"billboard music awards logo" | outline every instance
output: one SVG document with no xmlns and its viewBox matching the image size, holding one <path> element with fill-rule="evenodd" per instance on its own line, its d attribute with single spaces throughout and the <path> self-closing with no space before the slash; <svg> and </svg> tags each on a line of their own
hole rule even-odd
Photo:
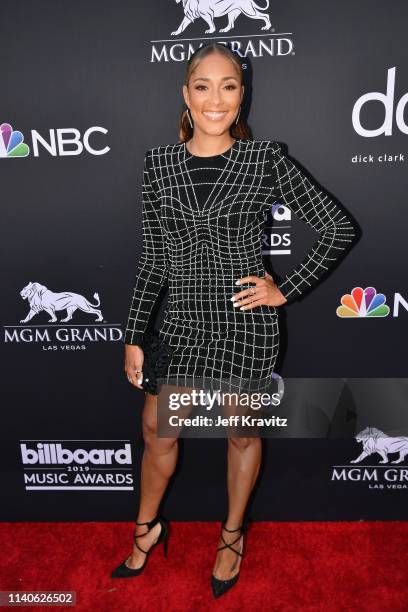
<svg viewBox="0 0 408 612">
<path fill-rule="evenodd" d="M 91 144 L 90 139 L 95 133 L 107 134 L 108 129 L 98 126 L 89 127 L 82 136 L 79 130 L 72 128 L 68 128 L 50 129 L 47 138 L 39 134 L 38 130 L 31 130 L 31 148 L 24 142 L 24 136 L 22 132 L 18 130 L 14 131 L 10 123 L 2 123 L 0 126 L 0 159 L 7 159 L 25 157 L 29 156 L 32 149 L 33 157 L 39 157 L 41 151 L 47 151 L 51 156 L 58 157 L 79 155 L 86 151 L 92 155 L 102 155 L 110 151 L 110 146 L 105 146 L 101 148 L 96 148 L 96 143 Z"/>
<path fill-rule="evenodd" d="M 402 464 L 408 454 L 408 436 L 389 436 L 382 431 L 374 427 L 367 427 L 355 436 L 356 442 L 362 446 L 362 450 L 358 457 L 349 461 L 350 464 L 362 463 L 365 459 L 369 458 L 369 464 L 365 463 L 358 467 L 351 467 L 347 465 L 333 466 L 331 480 L 339 482 L 363 483 L 367 485 L 369 489 L 388 489 L 393 490 L 408 489 L 408 466 L 389 467 L 389 464 Z M 396 459 L 390 460 L 390 455 L 397 455 Z"/>
<path fill-rule="evenodd" d="M 71 291 L 55 292 L 44 285 L 37 282 L 29 282 L 20 292 L 21 299 L 25 301 L 27 305 L 25 317 L 19 320 L 24 325 L 4 325 L 4 343 L 42 344 L 42 350 L 83 350 L 87 348 L 87 343 L 118 341 L 122 338 L 121 324 L 109 324 L 104 320 L 100 306 L 99 293 L 93 293 L 93 303 L 82 295 Z M 74 324 L 66 324 L 78 313 L 83 313 L 94 320 L 95 324 L 89 323 L 83 324 L 79 321 Z M 36 324 L 30 323 L 35 318 Z M 63 313 L 65 316 L 59 319 Z"/>
<path fill-rule="evenodd" d="M 203 41 L 216 40 L 225 44 L 228 40 L 228 46 L 242 57 L 260 58 L 265 56 L 274 57 L 295 55 L 294 44 L 290 33 L 275 33 L 269 14 L 269 0 L 265 0 L 263 5 L 258 4 L 253 0 L 231 0 L 227 2 L 222 0 L 175 0 L 175 21 L 179 15 L 179 26 L 170 33 L 171 39 L 151 40 L 151 62 L 187 61 L 194 51 L 193 44 L 201 38 Z M 237 18 L 241 24 L 249 25 L 254 32 L 250 34 L 224 35 L 234 30 Z M 174 37 L 183 37 L 174 41 Z M 206 43 L 201 42 L 197 48 Z"/>
<path fill-rule="evenodd" d="M 58 440 L 48 441 L 20 440 L 20 448 L 22 464 L 24 471 L 24 483 L 26 491 L 100 490 L 109 491 L 125 490 L 129 491 L 134 489 L 131 447 L 130 440 L 81 440 L 81 447 L 76 440 Z"/>
<path fill-rule="evenodd" d="M 265 214 L 266 219 L 271 218 L 271 231 L 264 231 L 262 234 L 262 255 L 291 255 L 291 249 L 291 211 L 288 207 L 277 202 L 275 202 L 270 208 L 269 213 Z"/>
</svg>

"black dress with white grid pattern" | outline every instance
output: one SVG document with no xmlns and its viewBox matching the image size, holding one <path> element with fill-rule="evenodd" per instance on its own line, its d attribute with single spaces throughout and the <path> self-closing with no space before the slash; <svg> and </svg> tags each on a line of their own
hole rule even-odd
<svg viewBox="0 0 408 612">
<path fill-rule="evenodd" d="M 225 380 L 251 381 L 252 388 L 267 389 L 273 372 L 279 346 L 277 307 L 260 305 L 242 311 L 234 305 L 230 298 L 244 288 L 254 287 L 253 283 L 235 284 L 237 279 L 250 275 L 264 277 L 261 238 L 266 213 L 276 201 L 286 205 L 296 215 L 319 233 L 319 238 L 304 260 L 277 285 L 289 303 L 312 285 L 333 265 L 340 254 L 353 240 L 355 229 L 351 219 L 323 192 L 319 189 L 282 153 L 280 145 L 273 140 L 238 140 L 224 153 L 210 157 L 192 156 L 184 143 L 164 145 L 148 150 L 144 161 L 142 201 L 143 237 L 142 253 L 138 264 L 124 340 L 127 344 L 140 344 L 160 289 L 167 284 L 169 291 L 165 316 L 160 328 L 160 336 L 175 349 L 166 376 L 186 387 L 196 378 L 208 380 L 222 387 Z"/>
</svg>

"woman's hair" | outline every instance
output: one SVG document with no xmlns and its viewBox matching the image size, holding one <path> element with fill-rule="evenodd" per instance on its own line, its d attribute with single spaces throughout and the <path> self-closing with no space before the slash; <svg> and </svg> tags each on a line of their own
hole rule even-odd
<svg viewBox="0 0 408 612">
<path fill-rule="evenodd" d="M 188 85 L 192 73 L 202 59 L 211 54 L 216 53 L 220 53 L 232 61 L 240 75 L 241 85 L 243 80 L 243 69 L 239 57 L 229 48 L 221 43 L 215 42 L 198 48 L 190 58 L 187 63 L 185 78 L 185 84 Z M 242 115 L 242 107 L 237 124 L 233 122 L 230 128 L 230 135 L 236 139 L 252 139 L 251 131 Z M 193 130 L 188 119 L 187 108 L 182 110 L 180 119 L 179 134 L 180 141 L 185 142 L 191 139 L 193 135 Z"/>
</svg>

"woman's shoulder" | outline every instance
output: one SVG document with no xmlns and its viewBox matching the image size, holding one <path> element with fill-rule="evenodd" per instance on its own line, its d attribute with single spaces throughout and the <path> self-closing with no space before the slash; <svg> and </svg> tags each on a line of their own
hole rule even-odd
<svg viewBox="0 0 408 612">
<path fill-rule="evenodd" d="M 146 151 L 146 156 L 154 158 L 163 155 L 176 154 L 182 151 L 185 142 L 177 142 L 175 143 L 170 143 L 156 146 L 151 148 Z"/>
<path fill-rule="evenodd" d="M 281 152 L 282 148 L 282 146 L 278 141 L 270 139 L 259 139 L 253 142 L 257 143 L 254 145 L 259 149 L 266 149 L 270 150 L 274 153 Z"/>
<path fill-rule="evenodd" d="M 263 151 L 270 152 L 273 154 L 281 154 L 283 150 L 281 145 L 278 141 L 270 139 L 258 139 L 251 141 L 247 141 L 252 143 L 253 150 L 257 153 Z"/>
</svg>

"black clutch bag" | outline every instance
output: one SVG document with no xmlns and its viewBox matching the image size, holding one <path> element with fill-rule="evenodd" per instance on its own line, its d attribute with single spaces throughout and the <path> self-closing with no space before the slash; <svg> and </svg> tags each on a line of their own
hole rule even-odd
<svg viewBox="0 0 408 612">
<path fill-rule="evenodd" d="M 143 372 L 143 378 L 142 387 L 150 393 L 157 395 L 160 391 L 158 382 L 158 378 L 165 377 L 174 349 L 168 343 L 161 339 L 157 331 L 153 329 L 144 332 L 142 341 L 140 345 L 144 353 Z"/>
</svg>

